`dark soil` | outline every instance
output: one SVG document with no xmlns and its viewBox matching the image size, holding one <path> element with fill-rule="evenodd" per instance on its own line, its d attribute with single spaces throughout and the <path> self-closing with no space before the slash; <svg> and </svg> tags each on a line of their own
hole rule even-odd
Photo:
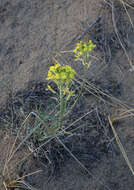
<svg viewBox="0 0 134 190">
<path fill-rule="evenodd" d="M 27 127 L 22 128 L 18 137 L 18 144 L 24 140 L 22 147 L 22 153 L 27 152 L 26 147 L 31 151 L 36 149 L 32 156 L 23 163 L 19 169 L 18 176 L 22 176 L 38 170 L 42 170 L 41 172 L 24 178 L 25 184 L 19 188 L 30 189 L 47 190 L 103 190 L 107 189 L 114 190 L 133 190 L 134 184 L 133 176 L 124 159 L 117 144 L 108 120 L 108 116 L 117 116 L 122 110 L 133 109 L 134 103 L 133 95 L 134 91 L 134 75 L 130 63 L 125 55 L 126 51 L 131 61 L 133 59 L 133 48 L 134 44 L 133 35 L 133 26 L 130 21 L 134 22 L 134 12 L 132 8 L 132 3 L 124 8 L 120 1 L 102 1 L 96 0 L 92 1 L 73 0 L 63 1 L 57 0 L 56 2 L 39 0 L 38 3 L 34 0 L 17 2 L 16 0 L 10 1 L 4 1 L 0 0 L 0 24 L 1 28 L 0 33 L 0 75 L 1 87 L 0 100 L 1 104 L 0 117 L 0 121 L 1 129 L 6 132 L 1 132 L 1 140 L 0 150 L 4 150 L 5 153 L 0 156 L 1 160 L 1 164 L 0 171 L 2 171 L 6 154 L 4 139 L 7 134 L 15 137 L 24 120 L 29 113 L 51 113 L 53 107 L 57 111 L 56 102 L 52 93 L 46 90 L 47 85 L 45 79 L 49 65 L 53 63 L 52 56 L 57 52 L 56 58 L 62 64 L 71 64 L 81 76 L 82 72 L 82 66 L 78 63 L 74 63 L 74 58 L 72 54 L 60 54 L 60 50 L 71 50 L 79 39 L 86 41 L 92 39 L 96 46 L 94 54 L 97 58 L 92 60 L 93 63 L 89 69 L 87 76 L 88 81 L 85 85 L 89 89 L 84 89 L 82 95 L 78 100 L 77 103 L 69 114 L 64 120 L 64 128 L 69 127 L 64 134 L 59 134 L 47 142 L 47 140 L 40 140 L 43 135 L 43 125 L 40 126 L 40 131 L 33 133 L 26 140 L 25 138 L 37 124 L 35 115 L 28 120 Z M 134 168 L 134 138 L 133 119 L 125 118 L 126 119 L 114 122 L 114 127 L 122 142 L 133 168 Z M 46 121 L 48 125 L 54 118 L 50 115 Z M 16 154 L 16 159 L 20 157 L 20 148 Z M 76 87 L 81 79 L 77 78 Z M 13 144 L 13 140 L 9 140 L 9 144 Z M 11 166 L 15 167 L 15 163 L 11 162 Z M 75 92 L 78 96 L 79 90 Z M 73 104 L 73 98 L 70 103 Z M 111 6 L 115 6 L 113 10 Z M 127 10 L 130 17 L 128 17 Z"/>
</svg>

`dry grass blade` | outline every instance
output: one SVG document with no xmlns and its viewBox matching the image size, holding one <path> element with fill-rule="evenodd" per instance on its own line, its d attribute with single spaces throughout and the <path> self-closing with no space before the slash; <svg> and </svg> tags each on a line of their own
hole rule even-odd
<svg viewBox="0 0 134 190">
<path fill-rule="evenodd" d="M 114 8 L 113 1 L 111 5 L 112 11 L 112 19 L 115 32 L 117 37 L 124 52 L 126 56 L 131 67 L 132 71 L 134 71 L 134 66 L 125 48 L 120 38 L 118 30 L 116 24 L 114 12 Z"/>
<path fill-rule="evenodd" d="M 126 118 L 130 117 L 134 117 L 134 112 L 133 114 L 134 110 L 134 109 L 128 109 L 126 110 L 121 113 L 116 117 L 114 117 L 112 118 L 112 122 L 114 122 L 114 121 Z"/>
<path fill-rule="evenodd" d="M 128 3 L 122 0 L 118 0 L 121 2 L 126 6 L 134 10 L 134 7 Z"/>
<path fill-rule="evenodd" d="M 38 170 L 34 172 L 32 172 L 27 174 L 22 176 L 22 177 L 17 178 L 16 182 L 17 181 L 24 179 L 24 178 L 38 173 L 42 172 L 42 170 Z"/>
<path fill-rule="evenodd" d="M 84 115 L 77 119 L 75 121 L 65 128 L 57 133 L 57 137 L 58 136 L 67 132 L 65 131 L 67 130 L 72 127 L 72 126 L 78 122 L 83 118 L 87 116 L 89 114 L 93 112 L 95 110 L 92 110 L 88 112 L 84 114 Z M 16 164 L 18 165 L 28 158 L 29 157 L 35 152 L 47 144 L 56 137 L 54 136 L 53 136 L 50 138 L 37 148 L 32 151 L 28 154 L 20 161 Z M 7 161 L 9 161 L 12 159 L 10 158 L 11 159 Z M 14 155 L 13 153 L 12 157 Z M 15 151 L 14 154 L 16 151 L 15 149 Z M 20 146 L 19 147 L 20 149 Z"/>
<path fill-rule="evenodd" d="M 26 183 L 22 180 L 27 176 L 29 176 L 34 174 L 38 172 L 39 172 L 41 171 L 38 171 L 31 173 L 24 176 L 18 178 L 14 180 L 9 180 L 11 182 L 8 184 L 7 185 L 5 181 L 3 181 L 3 183 L 5 187 L 5 189 L 8 189 L 8 187 L 15 187 L 13 186 L 17 183 L 22 183 L 26 185 Z M 59 131 L 57 135 L 63 134 L 65 131 L 78 122 L 83 118 L 87 116 L 89 114 L 93 112 L 95 110 L 92 110 L 88 112 L 81 117 L 76 120 L 67 127 L 61 131 L 60 132 Z M 22 161 L 26 159 L 33 153 L 37 150 L 41 148 L 43 146 L 48 143 L 53 139 L 56 137 L 54 136 L 51 138 L 36 149 L 30 153 L 25 156 L 18 164 L 17 162 L 17 165 L 21 163 Z M 5 168 L 4 166 L 5 170 L 9 171 L 8 170 L 8 164 L 9 162 L 13 157 L 15 153 L 20 147 L 23 143 L 22 141 L 11 155 L 10 153 L 10 159 L 9 157 L 6 163 L 5 164 Z M 8 174 L 9 176 L 8 178 L 10 179 L 10 174 Z M 16 146 L 15 145 L 15 143 L 13 143 L 13 146 Z M 12 148 L 12 149 L 13 151 L 14 147 Z M 30 188 L 30 186 L 27 187 Z M 31 189 L 33 189 L 32 186 Z"/>
<path fill-rule="evenodd" d="M 44 124 L 40 117 L 35 113 L 34 112 L 30 112 L 30 113 L 26 118 L 22 124 L 18 133 L 17 134 L 16 138 L 13 145 L 11 149 L 11 154 L 10 152 L 9 158 L 6 164 L 11 160 L 13 156 L 17 151 L 18 149 L 19 151 L 19 149 L 30 136 L 38 129 L 42 122 Z M 41 123 L 40 122 L 37 126 L 36 125 L 33 129 L 24 139 L 18 146 L 13 152 L 13 150 L 15 146 L 19 133 L 21 130 L 21 128 L 26 122 L 30 117 L 32 115 L 33 115 L 37 117 Z"/>
<path fill-rule="evenodd" d="M 8 160 L 10 153 L 10 146 L 7 147 L 7 152 L 4 166 L 2 173 L 2 176 L 4 176 L 5 171 L 7 167 Z"/>
<path fill-rule="evenodd" d="M 122 3 L 122 4 L 126 12 L 131 24 L 134 30 L 134 25 L 130 15 L 128 12 L 128 10 L 127 10 L 125 2 L 122 0 L 119 1 Z"/>
<path fill-rule="evenodd" d="M 3 184 L 5 188 L 5 190 L 9 190 L 8 189 L 7 185 L 4 181 Z"/>
<path fill-rule="evenodd" d="M 131 109 L 130 108 L 128 105 L 117 98 L 116 98 L 111 95 L 104 92 L 100 89 L 98 88 L 94 85 L 90 83 L 86 80 L 85 83 L 86 83 L 84 87 L 85 89 L 86 90 L 91 94 L 97 98 L 103 101 L 109 103 L 107 104 L 114 106 L 112 107 L 117 107 L 118 104 L 121 108 L 127 109 Z M 113 101 L 113 103 L 103 98 L 103 96 L 108 98 Z M 81 82 L 76 79 L 75 78 L 75 82 L 81 85 Z M 78 78 L 82 80 L 80 77 Z M 99 96 L 100 94 L 102 96 Z M 99 95 L 97 95 L 98 93 Z"/>
<path fill-rule="evenodd" d="M 26 183 L 24 182 L 24 178 L 29 176 L 34 175 L 40 172 L 42 172 L 42 170 L 38 170 L 38 171 L 33 172 L 25 175 L 21 177 L 17 177 L 19 178 L 12 180 L 8 180 L 11 182 L 7 183 L 4 181 L 3 182 L 4 187 L 7 189 L 11 188 L 20 187 L 17 185 L 22 184 Z"/>
<path fill-rule="evenodd" d="M 131 67 L 130 71 L 134 71 L 134 66 L 125 48 L 123 44 L 119 35 L 119 34 L 116 24 L 114 10 L 114 6 L 113 1 L 111 2 L 112 1 L 109 2 L 105 0 L 103 1 L 110 6 L 112 10 L 112 20 L 115 32 L 117 37 L 124 52 L 126 56 Z"/>
<path fill-rule="evenodd" d="M 112 119 L 109 117 L 108 118 L 109 122 L 113 132 L 115 138 L 121 152 L 129 168 L 133 175 L 134 175 L 134 171 L 130 162 L 127 155 L 125 150 L 116 132 L 114 128 Z"/>
<path fill-rule="evenodd" d="M 40 190 L 32 186 L 28 183 L 24 181 L 20 182 L 25 185 L 29 190 Z"/>
<path fill-rule="evenodd" d="M 28 136 L 26 136 L 26 138 L 20 143 L 16 149 L 15 148 L 15 147 L 18 137 L 19 134 L 23 125 L 24 125 L 31 115 L 36 115 L 38 117 L 36 114 L 36 113 L 31 112 L 26 118 L 22 124 L 19 131 L 18 132 L 16 137 L 11 148 L 11 150 L 9 149 L 6 160 L 5 161 L 4 167 L 2 172 L 2 176 L 5 176 L 5 172 L 7 172 L 7 177 L 10 182 L 10 184 L 7 184 L 3 179 L 3 184 L 5 187 L 6 188 L 10 186 L 12 186 L 16 183 L 18 183 L 20 179 L 26 177 L 26 176 L 24 176 L 18 179 L 14 180 L 12 180 L 10 174 L 8 166 L 9 163 L 17 151 L 25 141 L 25 140 L 31 136 L 31 134 L 40 126 L 36 126 Z M 34 172 L 30 174 L 27 175 L 27 176 L 32 175 L 35 173 L 39 172 L 40 171 L 35 171 L 37 172 Z M 39 117 L 38 119 L 41 121 L 41 120 Z M 16 165 L 17 167 L 17 164 Z"/>
<path fill-rule="evenodd" d="M 17 150 L 14 150 L 18 137 L 22 127 L 26 122 L 28 120 L 32 113 L 30 113 L 23 122 L 21 126 L 19 131 L 18 132 L 15 139 L 10 151 L 9 150 L 9 154 L 8 154 L 6 159 L 5 162 L 2 174 L 3 174 L 4 177 L 5 174 L 6 169 L 8 173 L 8 164 L 16 152 L 24 142 L 20 143 L 16 149 Z"/>
<path fill-rule="evenodd" d="M 15 146 L 20 132 L 23 125 L 24 125 L 31 115 L 31 112 L 26 118 L 22 124 L 19 131 L 18 132 L 15 139 L 10 151 L 10 152 L 6 161 L 5 164 L 4 168 L 7 166 L 5 165 L 8 165 L 8 163 L 12 158 L 16 151 L 14 151 Z M 5 169 L 2 171 L 4 172 L 5 170 Z"/>
</svg>

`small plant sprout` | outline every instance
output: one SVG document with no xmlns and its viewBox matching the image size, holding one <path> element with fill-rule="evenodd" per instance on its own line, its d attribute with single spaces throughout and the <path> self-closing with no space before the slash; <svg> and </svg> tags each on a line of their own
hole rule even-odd
<svg viewBox="0 0 134 190">
<path fill-rule="evenodd" d="M 62 66 L 58 63 L 53 66 L 50 66 L 46 80 L 50 80 L 54 82 L 57 86 L 59 91 L 59 106 L 60 104 L 59 113 L 59 121 L 58 128 L 60 129 L 62 126 L 62 122 L 66 109 L 67 101 L 71 98 L 69 97 L 74 96 L 74 91 L 72 91 L 70 90 L 70 86 L 72 82 L 72 78 L 73 79 L 75 74 L 76 74 L 75 70 L 70 67 L 69 65 L 63 66 Z M 56 93 L 53 88 L 49 85 L 48 86 L 48 91 L 49 89 L 52 93 Z"/>
</svg>

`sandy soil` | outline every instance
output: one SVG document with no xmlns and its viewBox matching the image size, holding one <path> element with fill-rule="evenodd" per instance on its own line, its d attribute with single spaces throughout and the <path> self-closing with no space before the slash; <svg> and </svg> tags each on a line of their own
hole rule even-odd
<svg viewBox="0 0 134 190">
<path fill-rule="evenodd" d="M 104 92 L 109 94 L 125 103 L 129 108 L 133 109 L 134 105 L 134 75 L 131 66 L 131 60 L 133 62 L 134 37 L 133 36 L 134 11 L 131 7 L 127 7 L 127 11 L 119 1 L 114 1 L 114 13 L 109 4 L 102 0 L 57 0 L 54 2 L 51 0 L 23 0 L 19 2 L 16 0 L 0 0 L 0 107 L 2 111 L 6 108 L 10 98 L 15 96 L 18 91 L 27 89 L 28 85 L 32 82 L 44 82 L 49 65 L 53 63 L 53 55 L 57 52 L 59 53 L 64 50 L 71 50 L 87 28 L 91 24 L 101 15 L 101 20 L 86 33 L 82 39 L 86 40 L 92 39 L 97 46 L 95 53 L 97 57 L 88 72 L 88 80 L 94 84 Z M 118 147 L 115 142 L 115 149 L 112 153 L 104 154 L 100 157 L 98 162 L 88 163 L 87 168 L 91 171 L 93 176 L 86 175 L 83 170 L 75 160 L 70 159 L 61 167 L 59 176 L 53 177 L 48 181 L 48 171 L 37 159 L 33 158 L 26 164 L 24 173 L 26 173 L 42 169 L 42 172 L 26 179 L 26 181 L 36 188 L 42 190 L 93 190 L 111 189 L 112 190 L 132 190 L 134 186 L 134 182 L 133 177 Z M 134 130 L 133 125 L 134 121 L 128 118 L 116 124 L 116 128 L 125 149 L 134 169 Z M 0 130 L 0 172 L 3 172 L 4 162 L 9 151 L 7 147 L 13 143 L 13 137 L 7 133 L 8 129 L 2 124 L 3 118 L 3 113 L 0 116 L 2 130 Z M 81 67 L 74 63 L 72 54 L 62 54 L 62 57 L 57 54 L 57 59 L 62 63 L 67 63 L 71 65 L 80 73 Z M 16 163 L 23 155 L 29 152 L 24 146 L 17 153 L 9 165 L 10 171 L 16 167 Z M 87 103 L 93 106 L 98 106 L 103 103 L 97 100 L 90 95 Z M 121 108 L 118 104 L 117 106 L 110 107 L 110 114 L 118 113 L 119 108 L 121 112 Z M 133 6 L 133 1 L 124 1 Z M 92 137 L 92 132 L 88 137 Z M 102 113 L 105 110 L 101 109 Z"/>
</svg>

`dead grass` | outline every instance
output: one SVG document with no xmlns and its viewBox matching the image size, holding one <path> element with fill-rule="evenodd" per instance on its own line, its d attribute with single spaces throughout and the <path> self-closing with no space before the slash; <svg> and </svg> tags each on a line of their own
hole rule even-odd
<svg viewBox="0 0 134 190">
<path fill-rule="evenodd" d="M 87 91 L 91 94 L 96 98 L 100 100 L 105 104 L 109 104 L 111 106 L 115 109 L 118 107 L 119 111 L 121 111 L 122 112 L 118 115 L 112 116 L 108 116 L 109 123 L 113 132 L 114 136 L 115 139 L 126 162 L 129 168 L 133 175 L 134 175 L 134 171 L 131 163 L 122 144 L 116 131 L 114 126 L 114 122 L 123 119 L 134 116 L 134 111 L 133 107 L 128 106 L 127 103 L 115 97 L 111 94 L 108 94 L 104 92 L 88 81 L 86 81 L 85 90 Z M 23 184 L 27 186 L 30 189 L 36 189 L 33 187 L 29 187 L 31 186 L 27 184 L 24 179 L 27 176 L 34 175 L 42 171 L 36 171 L 28 174 L 21 177 L 16 177 L 17 174 L 14 175 L 12 180 L 12 171 L 10 171 L 9 165 L 11 161 L 15 156 L 18 150 L 20 150 L 22 146 L 25 142 L 34 132 L 34 130 L 23 140 L 23 141 L 19 143 L 17 147 L 16 148 L 17 139 L 18 141 L 18 137 L 20 130 L 18 133 L 16 139 L 15 139 L 11 148 L 8 152 L 6 160 L 4 166 L 2 174 L 3 182 L 3 184 L 6 190 L 10 189 L 13 187 L 18 187 L 17 185 Z M 74 160 L 85 170 L 92 176 L 94 177 L 92 173 L 83 165 L 75 155 L 71 153 L 71 152 L 59 138 L 60 135 L 66 132 L 67 129 L 71 128 L 71 126 L 75 124 L 81 120 L 82 118 L 91 113 L 91 110 L 84 115 L 76 120 L 65 128 L 65 129 L 57 133 L 57 135 L 50 138 L 44 143 L 40 146 L 28 154 L 18 162 L 16 166 L 17 166 L 27 159 L 35 152 L 55 138 L 59 141 L 59 142 L 69 153 Z M 128 62 L 131 68 L 131 71 L 134 71 L 134 66 L 130 57 L 129 56 L 127 51 L 122 42 L 122 40 L 120 37 L 116 23 L 114 4 L 113 1 L 108 1 L 104 0 L 104 2 L 110 6 L 111 10 L 113 25 L 116 35 L 125 54 L 128 60 Z M 127 7 L 134 9 L 134 7 L 128 3 L 122 0 L 119 0 L 119 1 L 125 10 L 131 25 L 134 28 L 133 20 L 130 15 L 127 9 Z M 41 123 L 42 121 L 39 116 L 35 113 L 33 112 L 29 112 L 31 113 L 27 116 L 22 124 L 22 126 L 26 123 L 29 118 L 33 115 L 38 118 Z M 78 74 L 76 81 L 75 79 L 75 83 L 81 84 L 81 80 L 82 80 Z M 57 56 L 56 59 L 58 56 L 63 56 L 64 53 L 68 53 L 68 51 L 63 51 L 59 53 L 56 52 Z M 103 182 L 96 178 L 96 182 L 103 184 L 105 186 Z M 92 57 L 95 59 L 101 59 L 101 57 Z M 70 49 L 69 53 L 73 52 Z M 36 130 L 38 126 L 34 129 Z M 107 186 L 105 187 L 108 189 L 109 189 Z M 56 60 L 54 57 L 54 61 Z M 56 37 L 55 40 L 56 42 Z M 56 49 L 56 44 L 55 47 Z M 77 104 L 77 99 L 76 102 Z"/>
</svg>

